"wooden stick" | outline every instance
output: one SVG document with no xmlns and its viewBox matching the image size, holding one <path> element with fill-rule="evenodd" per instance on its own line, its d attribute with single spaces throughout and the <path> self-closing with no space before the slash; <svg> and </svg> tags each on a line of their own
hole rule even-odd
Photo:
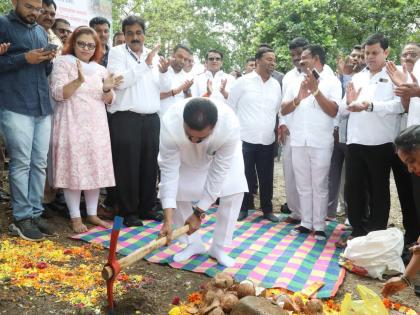
<svg viewBox="0 0 420 315">
<path fill-rule="evenodd" d="M 166 245 L 167 241 L 167 236 L 162 238 L 156 239 L 144 246 L 138 249 L 134 252 L 118 260 L 118 262 L 122 270 L 140 260 L 155 250 Z M 189 225 L 185 225 L 173 231 L 172 236 L 173 240 L 185 234 L 189 231 Z M 113 275 L 113 269 L 109 266 L 105 266 L 102 272 L 102 276 L 105 280 L 109 280 Z"/>
</svg>

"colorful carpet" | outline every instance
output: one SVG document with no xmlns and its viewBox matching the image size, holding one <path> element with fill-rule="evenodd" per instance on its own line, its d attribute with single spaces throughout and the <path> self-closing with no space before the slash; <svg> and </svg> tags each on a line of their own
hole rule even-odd
<svg viewBox="0 0 420 315">
<path fill-rule="evenodd" d="M 335 295 L 345 276 L 345 270 L 339 266 L 338 259 L 341 251 L 334 246 L 342 234 L 342 225 L 330 221 L 326 229 L 327 241 L 316 241 L 312 235 L 304 235 L 292 236 L 288 234 L 294 225 L 282 223 L 274 224 L 261 218 L 261 213 L 253 212 L 245 221 L 237 223 L 232 245 L 228 248 L 232 257 L 236 258 L 236 265 L 231 268 L 223 267 L 207 255 L 198 255 L 183 263 L 175 263 L 172 259 L 173 255 L 181 250 L 185 246 L 178 243 L 157 250 L 146 257 L 147 261 L 163 264 L 168 264 L 174 268 L 182 269 L 205 274 L 212 276 L 221 271 L 226 271 L 233 275 L 238 282 L 247 279 L 253 280 L 256 285 L 268 288 L 282 287 L 292 291 L 298 291 L 314 281 L 321 281 L 326 284 L 317 294 L 317 298 L 327 298 Z M 123 228 L 120 233 L 117 251 L 123 255 L 127 255 L 150 242 L 157 237 L 161 224 L 154 221 L 145 221 L 145 226 L 139 227 Z M 110 231 L 99 227 L 73 237 L 88 242 L 102 244 L 105 248 L 109 246 Z M 200 230 L 204 241 L 208 242 L 212 237 L 213 229 L 216 219 L 213 209 Z"/>
</svg>

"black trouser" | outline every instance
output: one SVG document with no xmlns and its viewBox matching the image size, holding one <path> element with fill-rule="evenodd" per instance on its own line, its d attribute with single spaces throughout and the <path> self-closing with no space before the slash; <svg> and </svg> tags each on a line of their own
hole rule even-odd
<svg viewBox="0 0 420 315">
<path fill-rule="evenodd" d="M 392 165 L 392 169 L 397 189 L 399 199 L 402 211 L 403 224 L 405 231 L 405 243 L 408 244 L 412 243 L 416 241 L 419 235 L 420 231 L 420 225 L 418 217 L 417 219 L 416 206 L 414 200 L 413 189 L 413 185 L 411 176 L 407 168 L 399 158 L 397 154 L 394 154 Z M 420 190 L 418 190 L 418 194 L 420 194 Z"/>
<path fill-rule="evenodd" d="M 386 229 L 388 221 L 390 208 L 390 191 L 389 184 L 391 164 L 395 154 L 392 142 L 381 145 L 371 146 L 355 144 L 348 145 L 348 153 L 346 159 L 346 178 L 345 189 L 348 205 L 348 217 L 353 229 L 352 236 L 362 236 L 371 231 Z M 365 215 L 365 206 L 368 202 L 370 206 L 370 212 L 369 219 L 367 223 L 362 220 Z M 369 202 L 367 201 L 366 184 L 369 194 Z"/>
<path fill-rule="evenodd" d="M 106 187 L 106 191 L 107 193 L 105 201 L 104 199 L 104 203 L 106 206 L 113 207 L 117 204 L 117 202 L 116 187 L 114 186 L 112 187 Z M 110 127 L 110 120 L 112 116 L 113 115 L 108 112 L 107 113 L 108 126 Z M 111 145 L 112 147 L 112 143 L 111 141 Z"/>
<path fill-rule="evenodd" d="M 119 206 L 120 214 L 125 217 L 129 215 L 134 215 L 138 214 L 142 217 L 151 212 L 156 200 L 156 185 L 158 169 L 157 158 L 159 147 L 160 120 L 157 114 L 139 114 L 129 111 L 119 111 L 111 115 L 110 128 L 111 140 L 116 187 L 117 201 Z"/>
<path fill-rule="evenodd" d="M 241 211 L 247 211 L 253 203 L 253 186 L 256 181 L 256 175 L 258 176 L 260 200 L 260 203 L 263 213 L 272 213 L 273 181 L 273 175 L 274 167 L 273 150 L 274 146 L 273 144 L 269 145 L 254 144 L 243 142 L 242 149 L 245 168 L 245 174 L 248 185 L 249 193 L 245 193 L 241 209 Z"/>
</svg>

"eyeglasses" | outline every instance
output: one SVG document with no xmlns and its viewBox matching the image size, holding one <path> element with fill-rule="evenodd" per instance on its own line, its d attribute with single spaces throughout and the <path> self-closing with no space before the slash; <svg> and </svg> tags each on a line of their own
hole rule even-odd
<svg viewBox="0 0 420 315">
<path fill-rule="evenodd" d="M 417 58 L 417 53 L 413 52 L 408 52 L 403 54 L 402 53 L 401 57 L 404 58 L 410 57 L 414 59 Z"/>
<path fill-rule="evenodd" d="M 97 46 L 93 43 L 88 43 L 80 41 L 78 41 L 76 42 L 79 47 L 83 49 L 87 47 L 89 51 L 90 50 L 94 50 L 96 47 Z"/>
<path fill-rule="evenodd" d="M 223 60 L 219 57 L 209 57 L 208 60 L 212 62 L 215 61 L 219 61 Z"/>
<path fill-rule="evenodd" d="M 37 8 L 27 3 L 25 3 L 24 6 L 27 10 L 38 13 L 38 14 L 42 14 L 46 11 L 41 7 L 42 8 Z"/>
</svg>

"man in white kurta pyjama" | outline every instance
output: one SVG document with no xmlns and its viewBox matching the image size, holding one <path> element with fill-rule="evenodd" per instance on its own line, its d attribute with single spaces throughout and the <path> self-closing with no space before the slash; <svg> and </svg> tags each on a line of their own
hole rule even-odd
<svg viewBox="0 0 420 315">
<path fill-rule="evenodd" d="M 207 252 L 206 248 L 197 230 L 200 226 L 206 211 L 216 199 L 220 196 L 220 203 L 217 213 L 217 219 L 213 236 L 213 240 L 208 253 L 221 264 L 230 267 L 236 262 L 224 251 L 224 247 L 231 242 L 236 221 L 241 205 L 244 192 L 248 192 L 244 169 L 239 131 L 239 123 L 231 108 L 222 103 L 204 98 L 197 97 L 181 101 L 170 108 L 162 119 L 162 126 L 160 138 L 160 150 L 158 159 L 161 172 L 161 181 L 159 186 L 161 202 L 165 212 L 165 221 L 159 236 L 171 235 L 172 223 L 176 228 L 186 224 L 190 225 L 190 235 L 180 240 L 188 244 L 184 250 L 174 256 L 174 261 L 184 261 L 196 254 L 203 254 Z"/>
</svg>

